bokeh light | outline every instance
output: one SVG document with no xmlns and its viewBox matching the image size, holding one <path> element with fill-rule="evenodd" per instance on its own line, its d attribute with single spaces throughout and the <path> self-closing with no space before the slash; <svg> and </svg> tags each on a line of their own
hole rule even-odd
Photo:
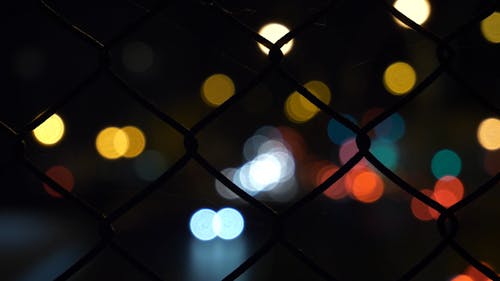
<svg viewBox="0 0 500 281">
<path fill-rule="evenodd" d="M 285 108 L 284 108 L 286 115 L 292 122 L 299 123 L 303 123 L 308 121 L 312 118 L 319 112 L 319 108 L 299 93 L 295 91 L 289 96 L 285 102 Z M 331 100 L 331 93 L 327 85 L 320 81 L 313 80 L 308 82 L 304 84 L 304 87 L 323 103 L 329 104 Z"/>
<path fill-rule="evenodd" d="M 469 276 L 471 277 L 473 281 L 490 281 L 492 280 L 474 267 L 475 266 L 470 265 L 465 269 L 464 274 Z M 489 268 L 489 269 L 494 270 L 494 268 L 489 264 L 483 261 L 481 261 L 482 264 Z"/>
<path fill-rule="evenodd" d="M 327 133 L 330 140 L 334 143 L 338 145 L 341 145 L 349 139 L 351 138 L 355 138 L 356 134 L 351 130 L 346 127 L 335 119 L 332 118 L 328 123 L 327 128 Z M 356 121 L 352 116 L 348 115 L 344 115 L 346 118 L 354 123 L 356 123 Z"/>
<path fill-rule="evenodd" d="M 403 117 L 398 113 L 394 113 L 387 118 L 379 124 L 374 128 L 377 138 L 382 138 L 391 141 L 397 141 L 401 139 L 404 135 L 405 131 L 405 123 Z"/>
<path fill-rule="evenodd" d="M 216 218 L 214 228 L 216 232 L 218 237 L 225 240 L 229 240 L 237 238 L 243 231 L 245 223 L 243 217 L 240 212 L 232 208 L 223 208 L 216 213 Z"/>
<path fill-rule="evenodd" d="M 232 191 L 223 184 L 223 183 L 216 179 L 215 182 L 215 188 L 218 194 L 222 197 L 226 199 L 231 200 L 237 199 L 240 197 Z M 237 169 L 233 168 L 227 168 L 221 171 L 221 173 L 229 179 L 231 180 L 234 176 L 235 172 L 236 173 Z"/>
<path fill-rule="evenodd" d="M 365 171 L 358 174 L 354 179 L 352 186 L 351 192 L 354 198 L 359 201 L 365 203 L 372 203 L 380 199 L 383 194 L 384 188 L 384 184 L 382 180 L 378 174 L 372 171 Z"/>
<path fill-rule="evenodd" d="M 486 40 L 492 43 L 500 43 L 500 12 L 495 11 L 495 12 L 483 20 L 482 21 L 480 26 L 482 34 Z"/>
<path fill-rule="evenodd" d="M 152 181 L 159 177 L 161 174 L 167 170 L 167 162 L 164 157 L 161 153 L 155 150 L 146 150 L 140 155 L 134 159 L 134 169 L 138 177 L 143 180 L 148 181 Z"/>
<path fill-rule="evenodd" d="M 137 41 L 135 42 L 130 42 L 125 45 L 122 51 L 122 62 L 124 66 L 127 70 L 131 72 L 140 73 L 144 72 L 148 70 L 152 67 L 154 60 L 154 54 L 152 48 L 144 42 Z"/>
<path fill-rule="evenodd" d="M 59 166 L 54 166 L 50 168 L 46 171 L 46 175 L 52 179 L 62 187 L 68 191 L 72 192 L 74 185 L 74 177 L 71 171 L 67 168 L 63 166 L 57 165 Z M 53 189 L 48 185 L 44 183 L 43 186 L 46 192 L 51 196 L 55 198 L 62 198 L 62 195 Z"/>
<path fill-rule="evenodd" d="M 128 141 L 128 147 L 123 155 L 123 157 L 128 158 L 132 158 L 136 157 L 141 154 L 144 150 L 146 145 L 146 139 L 143 132 L 138 128 L 134 126 L 127 126 L 122 128 L 122 131 L 127 135 Z"/>
<path fill-rule="evenodd" d="M 447 175 L 456 176 L 460 173 L 462 166 L 461 160 L 459 156 L 453 151 L 448 149 L 444 149 L 435 153 L 431 161 L 431 170 L 436 179 L 439 179 Z"/>
<path fill-rule="evenodd" d="M 127 151 L 129 147 L 129 141 L 128 136 L 123 130 L 116 127 L 107 127 L 99 132 L 96 139 L 96 148 L 99 154 L 103 157 L 107 159 L 116 159 L 123 156 Z"/>
<path fill-rule="evenodd" d="M 270 41 L 272 43 L 276 42 L 284 36 L 290 31 L 287 27 L 281 24 L 277 23 L 269 23 L 264 26 L 260 29 L 258 33 L 263 37 Z M 280 49 L 283 54 L 289 53 L 293 46 L 293 39 L 282 46 Z M 259 43 L 258 42 L 258 47 L 266 56 L 269 52 L 269 48 Z"/>
<path fill-rule="evenodd" d="M 216 212 L 210 209 L 204 208 L 195 212 L 191 217 L 189 224 L 191 232 L 197 239 L 204 241 L 208 241 L 213 239 L 218 236 L 220 239 L 229 240 L 237 238 L 244 230 L 244 219 L 240 212 L 232 208 L 224 208 Z"/>
<path fill-rule="evenodd" d="M 383 164 L 388 168 L 392 170 L 396 168 L 398 163 L 399 155 L 397 147 L 393 142 L 382 139 L 377 139 L 372 142 L 372 144 L 370 148 L 370 152 Z"/>
<path fill-rule="evenodd" d="M 461 274 L 456 276 L 450 281 L 477 281 L 473 279 L 470 276 L 463 274 Z"/>
<path fill-rule="evenodd" d="M 464 194 L 464 187 L 462 183 L 458 178 L 451 176 L 444 176 L 438 180 L 435 184 L 434 189 L 434 195 L 437 201 L 441 204 L 446 207 L 450 207 L 451 206 L 463 198 Z"/>
<path fill-rule="evenodd" d="M 430 212 L 428 205 L 421 201 L 415 197 L 412 197 L 410 205 L 412 213 L 416 218 L 422 221 L 429 221 L 433 219 L 433 217 Z M 423 189 L 419 191 L 430 198 L 432 197 L 433 191 L 429 189 Z"/>
<path fill-rule="evenodd" d="M 416 73 L 412 66 L 405 62 L 397 61 L 399 62 L 392 63 L 384 72 L 383 78 L 383 82 L 384 86 L 388 92 L 394 95 L 398 96 L 406 94 L 412 90 L 415 85 L 417 78 Z"/>
<path fill-rule="evenodd" d="M 212 210 L 208 209 L 200 209 L 192 215 L 189 225 L 192 234 L 199 240 L 206 241 L 214 239 L 217 235 L 216 231 L 214 228 L 214 219 L 216 216 L 216 212 Z"/>
<path fill-rule="evenodd" d="M 428 18 L 430 14 L 431 8 L 430 4 L 429 4 L 428 0 L 396 0 L 393 5 L 397 10 L 416 23 L 420 25 L 424 23 Z M 407 28 L 411 28 L 399 20 L 395 18 L 397 24 L 401 26 Z"/>
<path fill-rule="evenodd" d="M 65 130 L 64 122 L 60 116 L 56 114 L 54 114 L 51 116 L 33 130 L 33 135 L 37 141 L 44 145 L 53 145 L 59 142 L 62 138 L 64 134 Z"/>
<path fill-rule="evenodd" d="M 355 154 L 359 151 L 356 142 L 357 141 L 353 138 L 346 140 L 341 146 L 338 154 L 340 163 L 343 164 L 347 163 Z"/>
<path fill-rule="evenodd" d="M 348 194 L 344 184 L 344 178 L 342 177 L 334 183 L 328 187 L 329 188 L 322 193 L 331 199 L 338 200 L 343 198 L 347 196 Z M 336 172 L 338 171 L 339 167 L 333 164 L 326 164 L 318 170 L 316 176 L 316 180 L 315 185 L 318 186 L 324 182 L 329 178 Z"/>
<path fill-rule="evenodd" d="M 494 118 L 488 118 L 483 120 L 478 127 L 477 133 L 477 137 L 480 144 L 484 149 L 489 150 L 496 150 L 500 148 L 500 119 Z"/>
<path fill-rule="evenodd" d="M 235 86 L 233 80 L 228 76 L 224 74 L 213 74 L 205 80 L 202 86 L 201 91 L 201 95 L 206 104 L 213 107 L 217 107 L 223 103 L 232 96 L 234 95 L 235 91 Z"/>
</svg>

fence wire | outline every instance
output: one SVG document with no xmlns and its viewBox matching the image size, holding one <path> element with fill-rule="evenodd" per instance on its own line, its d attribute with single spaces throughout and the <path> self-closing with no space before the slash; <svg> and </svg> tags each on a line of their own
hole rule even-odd
<svg viewBox="0 0 500 281">
<path fill-rule="evenodd" d="M 49 1 L 41 0 L 39 5 L 60 27 L 69 30 L 73 35 L 100 52 L 99 67 L 56 103 L 49 107 L 20 130 L 13 129 L 3 122 L 0 124 L 16 139 L 15 158 L 8 161 L 21 161 L 35 176 L 61 194 L 66 199 L 92 216 L 99 224 L 100 241 L 90 250 L 55 279 L 67 280 L 88 264 L 105 249 L 110 249 L 122 257 L 151 280 L 165 280 L 114 241 L 115 230 L 112 224 L 144 200 L 185 167 L 189 160 L 194 160 L 210 174 L 251 205 L 273 220 L 272 237 L 222 280 L 235 280 L 257 262 L 276 245 L 280 244 L 312 270 L 326 280 L 339 280 L 319 265 L 290 241 L 285 238 L 284 220 L 303 208 L 307 204 L 316 198 L 348 172 L 365 157 L 375 167 L 402 190 L 415 197 L 440 213 L 436 225 L 441 236 L 439 243 L 401 276 L 397 280 L 411 280 L 428 266 L 448 248 L 452 249 L 467 262 L 492 280 L 500 280 L 496 273 L 471 254 L 455 238 L 461 228 L 455 214 L 488 193 L 500 180 L 499 172 L 460 201 L 448 208 L 427 196 L 384 165 L 370 151 L 370 139 L 368 132 L 410 102 L 418 97 L 442 75 L 446 74 L 462 87 L 487 110 L 498 116 L 500 109 L 483 98 L 466 79 L 453 69 L 452 62 L 456 56 L 450 43 L 460 35 L 477 25 L 482 20 L 495 11 L 497 1 L 490 1 L 481 12 L 446 36 L 441 37 L 414 22 L 385 1 L 379 1 L 386 11 L 417 32 L 434 43 L 439 65 L 419 83 L 412 91 L 366 124 L 360 127 L 322 102 L 282 67 L 283 54 L 280 49 L 285 44 L 314 25 L 320 18 L 329 13 L 338 13 L 341 1 L 333 1 L 298 25 L 274 44 L 247 26 L 219 3 L 215 1 L 201 1 L 200 4 L 210 8 L 211 12 L 225 18 L 244 35 L 269 48 L 268 65 L 259 73 L 242 89 L 191 127 L 187 128 L 166 113 L 136 90 L 110 67 L 110 49 L 116 45 L 155 16 L 168 8 L 167 4 L 160 4 L 152 8 L 146 8 L 134 3 L 146 13 L 107 42 L 101 41 L 77 26 L 62 14 Z M 329 178 L 306 195 L 280 213 L 247 193 L 220 172 L 197 150 L 198 144 L 197 135 L 245 96 L 270 74 L 275 72 L 304 97 L 325 113 L 356 133 L 356 143 L 359 150 L 351 159 Z M 159 177 L 112 212 L 105 214 L 95 208 L 84 199 L 64 188 L 42 171 L 25 156 L 24 143 L 31 131 L 60 109 L 79 95 L 101 75 L 107 76 L 129 96 L 143 107 L 184 136 L 185 154 Z"/>
</svg>

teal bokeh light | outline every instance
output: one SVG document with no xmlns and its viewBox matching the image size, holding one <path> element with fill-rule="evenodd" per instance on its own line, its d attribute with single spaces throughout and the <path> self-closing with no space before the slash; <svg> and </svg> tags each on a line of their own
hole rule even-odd
<svg viewBox="0 0 500 281">
<path fill-rule="evenodd" d="M 383 138 L 392 141 L 396 141 L 402 138 L 405 132 L 405 124 L 404 120 L 400 114 L 394 113 L 374 128 L 377 138 Z"/>
<path fill-rule="evenodd" d="M 437 152 L 433 157 L 431 161 L 431 170 L 434 176 L 438 179 L 442 178 L 442 177 L 447 175 L 456 176 L 460 173 L 462 165 L 460 157 L 453 151 L 448 149 L 444 149 Z"/>
<path fill-rule="evenodd" d="M 335 119 L 332 118 L 328 123 L 327 130 L 328 137 L 329 137 L 332 142 L 338 145 L 342 145 L 343 143 L 349 139 L 357 137 L 356 136 L 356 134 Z M 356 123 L 356 121 L 352 116 L 348 115 L 344 115 L 346 118 L 354 123 Z"/>
<path fill-rule="evenodd" d="M 372 143 L 370 151 L 377 159 L 389 169 L 393 170 L 397 167 L 399 156 L 398 150 L 396 146 L 393 142 L 383 139 L 375 139 Z"/>
</svg>

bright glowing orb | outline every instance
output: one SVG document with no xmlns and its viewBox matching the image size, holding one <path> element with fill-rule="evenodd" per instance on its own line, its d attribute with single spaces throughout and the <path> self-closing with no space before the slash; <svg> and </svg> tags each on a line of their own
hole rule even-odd
<svg viewBox="0 0 500 281">
<path fill-rule="evenodd" d="M 495 12 L 489 16 L 482 21 L 481 24 L 481 31 L 483 35 L 486 40 L 492 43 L 500 43 L 500 12 Z"/>
<path fill-rule="evenodd" d="M 222 74 L 214 74 L 206 79 L 203 84 L 201 91 L 202 98 L 208 106 L 217 107 L 223 103 L 232 96 L 234 95 L 235 91 L 235 86 L 231 78 L 226 75 Z"/>
<path fill-rule="evenodd" d="M 235 238 L 239 236 L 242 232 L 244 228 L 244 220 L 241 214 L 236 210 L 232 208 L 223 208 L 217 212 L 216 216 L 216 220 L 214 220 L 214 229 L 220 238 L 226 240 L 230 240 Z"/>
<path fill-rule="evenodd" d="M 127 134 L 123 130 L 116 127 L 108 127 L 99 132 L 96 139 L 96 148 L 99 154 L 103 157 L 107 159 L 116 159 L 124 155 L 127 151 L 129 147 L 129 139 Z"/>
<path fill-rule="evenodd" d="M 377 139 L 372 142 L 372 144 L 370 148 L 370 152 L 383 164 L 388 168 L 392 170 L 396 168 L 398 161 L 399 156 L 398 154 L 398 150 L 396 146 L 393 142 L 387 141 L 383 139 Z"/>
<path fill-rule="evenodd" d="M 281 164 L 279 160 L 274 155 L 270 154 L 261 154 L 254 159 L 251 163 L 249 170 L 249 177 L 252 183 L 252 187 L 258 191 L 263 190 L 278 183 L 280 179 L 281 175 Z"/>
<path fill-rule="evenodd" d="M 434 176 L 438 179 L 442 178 L 442 177 L 447 175 L 456 176 L 460 173 L 462 164 L 460 157 L 456 153 L 448 149 L 444 149 L 437 152 L 433 157 L 431 161 L 431 169 Z"/>
<path fill-rule="evenodd" d="M 144 135 L 142 131 L 138 128 L 133 126 L 127 126 L 122 128 L 122 131 L 127 135 L 128 139 L 128 147 L 124 154 L 122 155 L 126 158 L 132 158 L 136 157 L 143 152 L 144 149 L 146 144 L 146 140 Z"/>
<path fill-rule="evenodd" d="M 372 203 L 380 199 L 383 194 L 384 189 L 384 185 L 382 180 L 379 175 L 374 172 L 370 171 L 364 171 L 359 174 L 355 177 L 353 182 L 351 191 L 354 198 L 361 202 L 366 203 Z"/>
<path fill-rule="evenodd" d="M 217 235 L 216 230 L 214 226 L 214 221 L 218 222 L 215 219 L 216 215 L 215 211 L 208 209 L 200 209 L 192 215 L 189 226 L 192 234 L 199 240 L 206 241 L 214 239 Z"/>
<path fill-rule="evenodd" d="M 481 146 L 487 150 L 496 150 L 500 148 L 500 119 L 494 118 L 489 118 L 482 121 L 479 126 L 477 132 L 477 137 L 479 142 Z"/>
<path fill-rule="evenodd" d="M 417 78 L 416 73 L 412 66 L 407 63 L 403 62 L 395 62 L 388 67 L 385 71 L 383 77 L 383 83 L 387 91 L 394 95 L 398 96 L 406 94 L 414 88 Z"/>
<path fill-rule="evenodd" d="M 477 281 L 473 279 L 470 276 L 463 274 L 461 274 L 456 276 L 450 281 Z"/>
<path fill-rule="evenodd" d="M 263 37 L 270 41 L 272 43 L 276 42 L 284 36 L 290 31 L 287 27 L 281 24 L 277 23 L 269 23 L 261 28 L 258 33 Z M 284 55 L 289 53 L 293 46 L 293 39 L 284 44 L 280 49 Z M 259 43 L 258 42 L 258 47 L 266 56 L 269 52 L 269 48 Z"/>
<path fill-rule="evenodd" d="M 416 23 L 420 25 L 424 23 L 428 18 L 430 14 L 431 8 L 429 2 L 426 0 L 396 0 L 393 5 L 397 10 Z M 399 20 L 395 19 L 397 24 L 405 28 L 411 28 Z"/>
<path fill-rule="evenodd" d="M 44 145 L 53 145 L 60 141 L 64 134 L 65 128 L 64 123 L 61 117 L 56 114 L 52 115 L 32 131 L 37 141 Z"/>
</svg>

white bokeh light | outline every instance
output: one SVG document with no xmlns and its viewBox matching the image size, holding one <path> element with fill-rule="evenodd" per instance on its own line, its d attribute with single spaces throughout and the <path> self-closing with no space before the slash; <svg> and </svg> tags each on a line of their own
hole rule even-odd
<svg viewBox="0 0 500 281">
<path fill-rule="evenodd" d="M 281 171 L 282 169 L 280 161 L 271 153 L 267 153 L 257 156 L 250 164 L 248 177 L 251 185 L 256 191 L 268 190 L 274 187 L 279 181 L 281 177 Z"/>
<path fill-rule="evenodd" d="M 235 238 L 239 236 L 242 232 L 244 228 L 244 220 L 241 214 L 236 210 L 232 208 L 223 208 L 216 213 L 216 218 L 214 221 L 214 229 L 217 233 L 218 237 L 225 240 L 230 240 Z"/>
</svg>

